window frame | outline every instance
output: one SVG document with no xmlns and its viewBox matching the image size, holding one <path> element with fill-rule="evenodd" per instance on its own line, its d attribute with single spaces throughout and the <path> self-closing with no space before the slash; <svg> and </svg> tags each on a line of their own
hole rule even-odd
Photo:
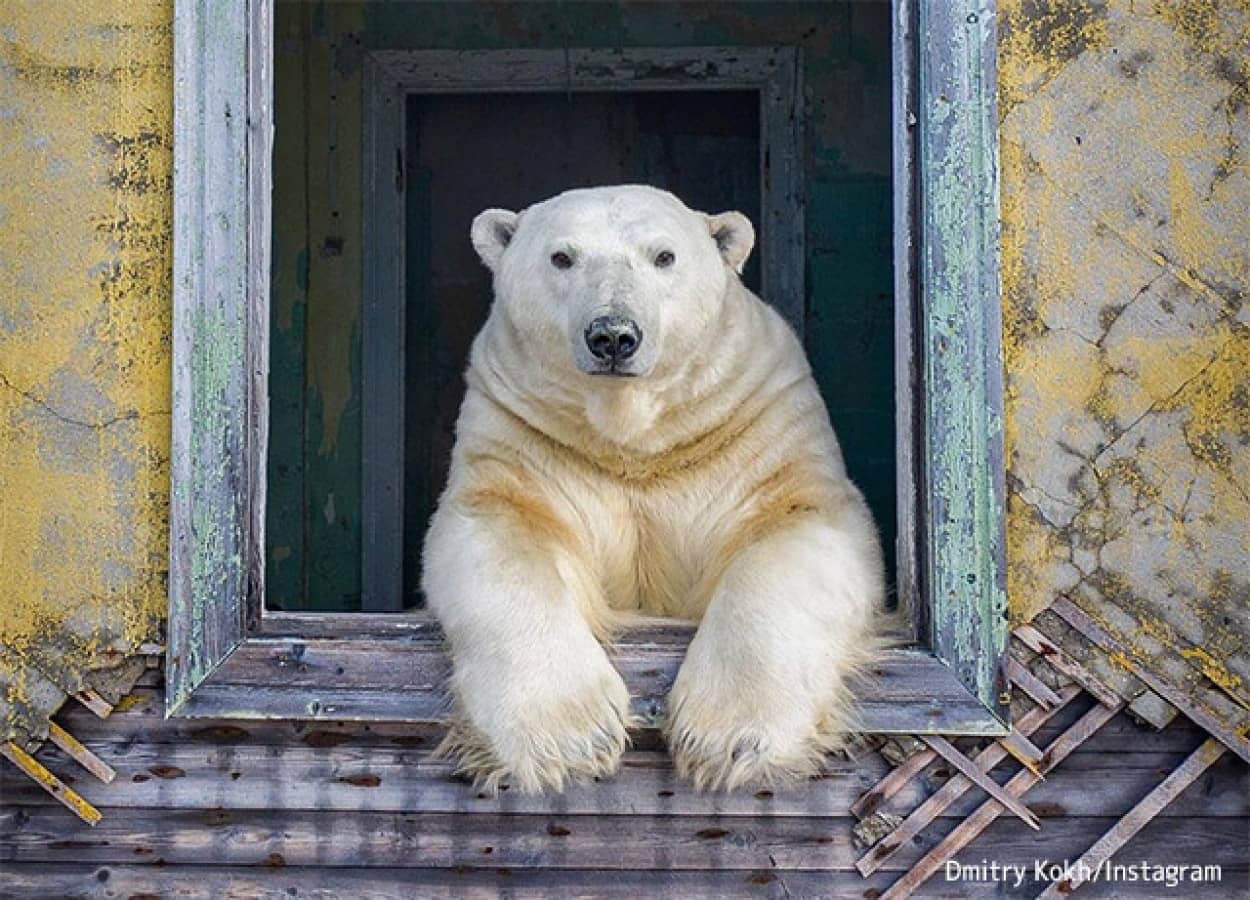
<svg viewBox="0 0 1250 900">
<path fill-rule="evenodd" d="M 272 0 L 175 0 L 173 372 L 169 601 L 166 707 L 167 716 L 440 722 L 448 710 L 444 687 L 450 668 L 438 627 L 427 615 L 288 613 L 263 611 L 272 126 Z M 888 650 L 857 685 L 864 731 L 1004 735 L 1009 725 L 1001 663 L 1006 646 L 1001 359 L 999 308 L 994 4 L 972 0 L 895 0 L 893 34 L 897 445 L 899 477 L 899 595 L 903 605 L 916 611 L 918 645 Z M 694 626 L 654 620 L 632 630 L 609 649 L 643 722 L 656 725 Z M 366 265 L 366 282 L 376 285 L 396 276 L 393 255 L 381 254 L 382 266 Z M 794 194 L 777 202 L 802 205 L 801 166 L 793 165 Z M 802 97 L 798 66 L 791 66 L 792 97 Z M 802 242 L 801 216 L 785 237 Z M 775 264 L 773 278 L 802 276 Z M 384 132 L 367 132 L 365 142 L 390 139 Z"/>
</svg>

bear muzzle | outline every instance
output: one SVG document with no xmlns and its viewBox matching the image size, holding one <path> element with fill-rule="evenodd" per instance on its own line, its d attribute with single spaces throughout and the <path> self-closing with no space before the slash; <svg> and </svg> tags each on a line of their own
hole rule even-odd
<svg viewBox="0 0 1250 900">
<path fill-rule="evenodd" d="M 629 377 L 635 374 L 624 368 L 625 364 L 635 355 L 643 340 L 642 331 L 633 319 L 618 315 L 608 315 L 595 318 L 585 327 L 584 336 L 585 344 L 596 364 L 593 374 L 606 374 Z"/>
</svg>

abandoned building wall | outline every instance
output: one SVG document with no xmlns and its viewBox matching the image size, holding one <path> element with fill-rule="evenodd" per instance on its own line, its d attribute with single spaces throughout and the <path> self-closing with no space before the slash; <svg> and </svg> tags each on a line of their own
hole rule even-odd
<svg viewBox="0 0 1250 900">
<path fill-rule="evenodd" d="M 1003 0 L 1000 13 L 1004 291 L 1009 467 L 1009 589 L 1015 618 L 1027 618 L 1064 593 L 1126 640 L 1133 653 L 1204 703 L 1240 715 L 1247 705 L 1247 559 L 1250 555 L 1250 409 L 1245 210 L 1250 207 L 1250 173 L 1247 169 L 1250 7 L 1245 1 Z M 1 738 L 36 739 L 65 692 L 110 682 L 101 674 L 158 633 L 165 600 L 168 500 L 172 81 L 170 0 L 20 0 L 6 4 L 0 28 L 0 325 L 0 617 Z"/>
</svg>

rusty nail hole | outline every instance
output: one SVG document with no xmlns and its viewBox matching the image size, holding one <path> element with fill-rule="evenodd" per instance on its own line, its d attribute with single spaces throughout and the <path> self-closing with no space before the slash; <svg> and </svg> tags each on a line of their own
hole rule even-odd
<svg viewBox="0 0 1250 900">
<path fill-rule="evenodd" d="M 556 837 L 564 837 L 571 834 L 570 830 L 561 826 L 552 823 L 547 825 L 546 831 L 550 835 Z"/>
</svg>

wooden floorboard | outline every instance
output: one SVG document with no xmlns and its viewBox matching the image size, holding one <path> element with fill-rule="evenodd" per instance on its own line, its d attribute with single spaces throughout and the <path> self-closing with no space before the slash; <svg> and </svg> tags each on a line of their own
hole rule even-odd
<svg viewBox="0 0 1250 900">
<path fill-rule="evenodd" d="M 898 876 L 890 872 L 866 879 L 846 872 L 786 872 L 770 869 L 747 871 L 670 872 L 627 870 L 560 870 L 545 872 L 502 867 L 418 870 L 408 869 L 330 869 L 311 867 L 230 867 L 220 866 L 62 865 L 53 870 L 40 864 L 17 864 L 3 869 L 4 896 L 19 900 L 54 897 L 110 898 L 145 897 L 176 897 L 188 900 L 218 900 L 278 896 L 309 900 L 410 900 L 414 898 L 455 898 L 504 895 L 515 898 L 575 897 L 620 900 L 649 897 L 697 900 L 738 897 L 784 900 L 791 898 L 874 898 Z M 932 900 L 987 900 L 991 898 L 1033 898 L 1041 884 L 1030 877 L 1019 886 L 982 881 L 944 882 L 939 875 L 926 886 L 923 896 Z M 1220 883 L 1202 885 L 1202 900 L 1244 900 L 1246 871 L 1228 870 Z M 1124 897 L 1122 885 L 1083 885 L 1080 897 L 1095 900 Z"/>
<path fill-rule="evenodd" d="M 856 799 L 875 785 L 888 769 L 878 755 L 870 754 L 855 762 L 831 759 L 823 777 L 795 786 L 722 794 L 698 793 L 676 775 L 666 752 L 630 751 L 616 776 L 550 797 L 525 797 L 506 790 L 492 797 L 453 777 L 450 763 L 431 759 L 429 747 L 341 744 L 322 734 L 313 744 L 274 745 L 97 743 L 91 746 L 119 775 L 110 785 L 88 776 L 58 750 L 48 747 L 38 757 L 99 809 L 150 807 L 253 809 L 330 809 L 410 812 L 535 813 L 551 811 L 600 815 L 845 816 Z M 1025 802 L 1039 818 L 1124 814 L 1185 757 L 1186 753 L 1078 753 L 1029 793 Z M 1198 787 L 1188 790 L 1161 812 L 1162 816 L 1250 817 L 1250 768 L 1229 758 L 1216 764 Z M 928 766 L 880 808 L 905 814 L 944 784 L 953 770 L 939 761 Z M 0 789 L 7 803 L 33 807 L 54 802 L 13 768 L 0 769 Z M 975 789 L 942 813 L 947 817 L 968 815 L 985 797 Z M 1019 766 L 1009 759 L 993 772 L 999 782 Z"/>
<path fill-rule="evenodd" d="M 849 870 L 860 851 L 850 842 L 851 819 L 524 815 L 465 815 L 247 810 L 114 810 L 94 829 L 66 829 L 67 812 L 55 807 L 9 807 L 0 812 L 0 863 L 126 863 L 399 867 L 429 868 L 490 865 L 522 868 L 737 869 Z M 1156 820 L 1133 839 L 1131 856 L 1160 864 L 1216 863 L 1232 867 L 1246 865 L 1245 847 L 1232 841 L 1227 819 L 1188 819 L 1180 829 L 1171 820 Z M 1075 858 L 1116 823 L 1116 818 L 1072 818 L 1044 833 L 1045 842 L 1016 819 L 1000 819 L 980 853 L 1003 862 L 1031 864 L 1042 853 L 1054 859 Z M 958 825 L 954 820 L 939 820 L 889 862 L 888 870 L 904 870 Z"/>
</svg>

